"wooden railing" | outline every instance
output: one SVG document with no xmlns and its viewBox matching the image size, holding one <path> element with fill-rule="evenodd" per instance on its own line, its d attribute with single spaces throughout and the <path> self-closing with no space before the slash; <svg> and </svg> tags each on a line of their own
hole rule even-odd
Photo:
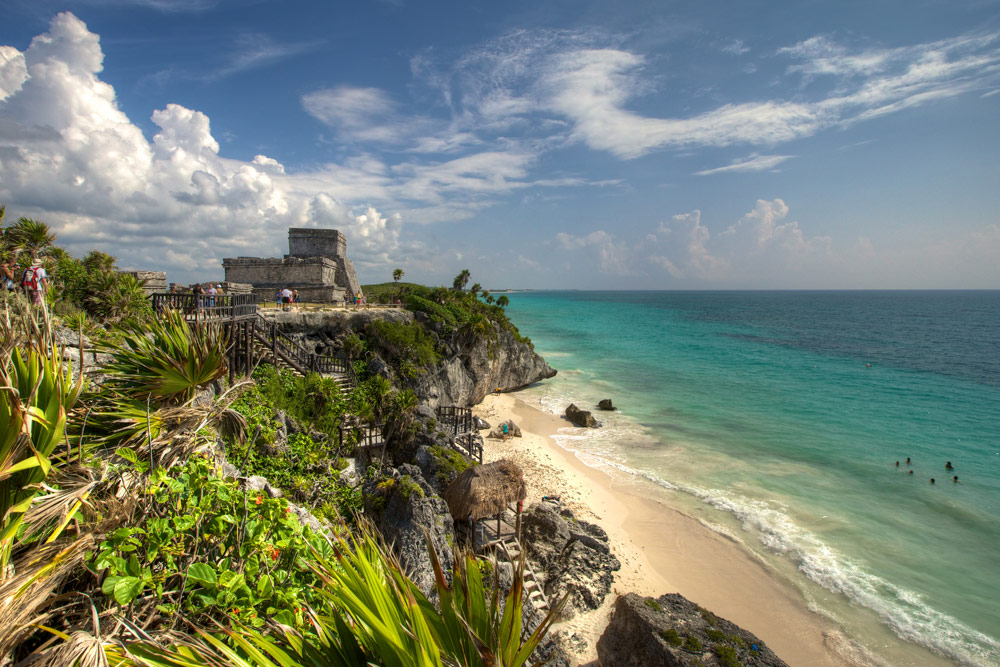
<svg viewBox="0 0 1000 667">
<path fill-rule="evenodd" d="M 339 428 L 340 440 L 342 447 L 352 435 L 356 438 L 356 447 L 375 447 L 384 445 L 384 440 L 383 436 L 384 424 L 377 424 L 373 423 L 361 424 L 357 417 L 346 415 L 342 418 Z"/>
<path fill-rule="evenodd" d="M 277 323 L 257 312 L 258 321 L 256 322 L 255 335 L 260 342 L 270 350 L 275 359 L 280 358 L 303 374 L 310 372 L 325 374 L 339 373 L 349 377 L 352 387 L 357 386 L 357 378 L 350 360 L 342 357 L 316 354 L 281 331 Z"/>
<path fill-rule="evenodd" d="M 478 435 L 474 430 L 455 437 L 453 441 L 455 449 L 469 458 L 478 461 L 479 465 L 483 463 L 483 448 L 482 443 Z"/>
<path fill-rule="evenodd" d="M 186 320 L 193 322 L 214 322 L 242 320 L 254 317 L 257 312 L 256 298 L 251 294 L 225 294 L 207 295 L 164 293 L 155 293 L 151 296 L 153 311 L 159 314 L 170 308 L 183 314 Z"/>
<path fill-rule="evenodd" d="M 448 427 L 454 437 L 468 432 L 474 430 L 474 423 L 471 409 L 457 406 L 438 406 L 436 410 L 439 422 L 441 424 Z"/>
</svg>

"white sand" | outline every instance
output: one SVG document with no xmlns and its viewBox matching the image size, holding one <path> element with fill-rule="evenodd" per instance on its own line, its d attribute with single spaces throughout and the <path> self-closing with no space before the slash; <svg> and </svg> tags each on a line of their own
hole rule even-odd
<svg viewBox="0 0 1000 667">
<path fill-rule="evenodd" d="M 528 491 L 525 507 L 547 495 L 559 496 L 564 506 L 571 508 L 577 518 L 598 524 L 608 532 L 611 549 L 623 565 L 616 575 L 613 591 L 599 610 L 578 616 L 555 627 L 563 638 L 573 635 L 584 641 L 564 642 L 564 646 L 584 644 L 574 657 L 579 664 L 596 663 L 596 642 L 607 625 L 617 593 L 633 592 L 653 596 L 676 592 L 756 634 L 790 665 L 828 666 L 866 663 L 832 622 L 808 609 L 800 593 L 767 572 L 766 568 L 736 544 L 681 513 L 656 502 L 613 487 L 615 482 L 607 474 L 589 467 L 558 446 L 550 436 L 569 424 L 556 416 L 533 409 L 513 394 L 489 395 L 473 412 L 494 425 L 511 418 L 520 427 L 523 437 L 504 441 L 487 439 L 484 454 L 486 462 L 509 457 L 523 468 Z"/>
</svg>

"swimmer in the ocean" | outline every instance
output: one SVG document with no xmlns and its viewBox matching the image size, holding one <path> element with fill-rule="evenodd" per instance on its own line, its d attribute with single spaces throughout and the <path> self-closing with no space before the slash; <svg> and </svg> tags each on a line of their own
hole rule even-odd
<svg viewBox="0 0 1000 667">
<path fill-rule="evenodd" d="M 952 464 L 949 460 L 948 462 L 947 460 L 945 468 L 947 470 L 952 470 L 954 469 Z"/>
<path fill-rule="evenodd" d="M 935 484 L 935 480 L 934 478 L 930 478 L 930 484 Z"/>
<path fill-rule="evenodd" d="M 910 470 L 909 473 L 910 475 L 914 475 L 914 471 L 912 470 Z"/>
<path fill-rule="evenodd" d="M 953 483 L 958 483 L 959 481 L 957 474 L 956 476 L 953 476 Z"/>
<path fill-rule="evenodd" d="M 906 460 L 906 464 L 909 465 L 911 464 L 911 460 L 910 457 L 907 457 Z"/>
<path fill-rule="evenodd" d="M 900 465 L 899 461 L 896 461 L 895 463 L 895 467 L 898 468 Z"/>
</svg>

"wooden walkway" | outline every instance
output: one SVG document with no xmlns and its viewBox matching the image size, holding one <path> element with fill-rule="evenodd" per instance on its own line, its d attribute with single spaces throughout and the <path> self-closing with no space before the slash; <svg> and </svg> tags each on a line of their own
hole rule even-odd
<svg viewBox="0 0 1000 667">
<path fill-rule="evenodd" d="M 438 406 L 436 412 L 439 423 L 452 437 L 452 447 L 470 459 L 483 463 L 483 448 L 476 431 L 475 424 L 471 409 L 457 406 Z"/>
</svg>

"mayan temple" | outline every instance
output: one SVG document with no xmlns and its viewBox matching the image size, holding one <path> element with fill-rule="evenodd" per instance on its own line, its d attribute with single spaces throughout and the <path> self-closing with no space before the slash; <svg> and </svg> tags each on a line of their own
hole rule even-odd
<svg viewBox="0 0 1000 667">
<path fill-rule="evenodd" d="M 346 255 L 346 237 L 336 229 L 302 228 L 289 228 L 289 254 L 281 258 L 242 257 L 222 259 L 227 283 L 239 283 L 250 284 L 259 299 L 268 300 L 274 297 L 276 291 L 285 288 L 297 290 L 302 301 L 315 302 L 337 302 L 343 299 L 345 293 L 356 294 L 360 289 L 353 265 Z"/>
</svg>

